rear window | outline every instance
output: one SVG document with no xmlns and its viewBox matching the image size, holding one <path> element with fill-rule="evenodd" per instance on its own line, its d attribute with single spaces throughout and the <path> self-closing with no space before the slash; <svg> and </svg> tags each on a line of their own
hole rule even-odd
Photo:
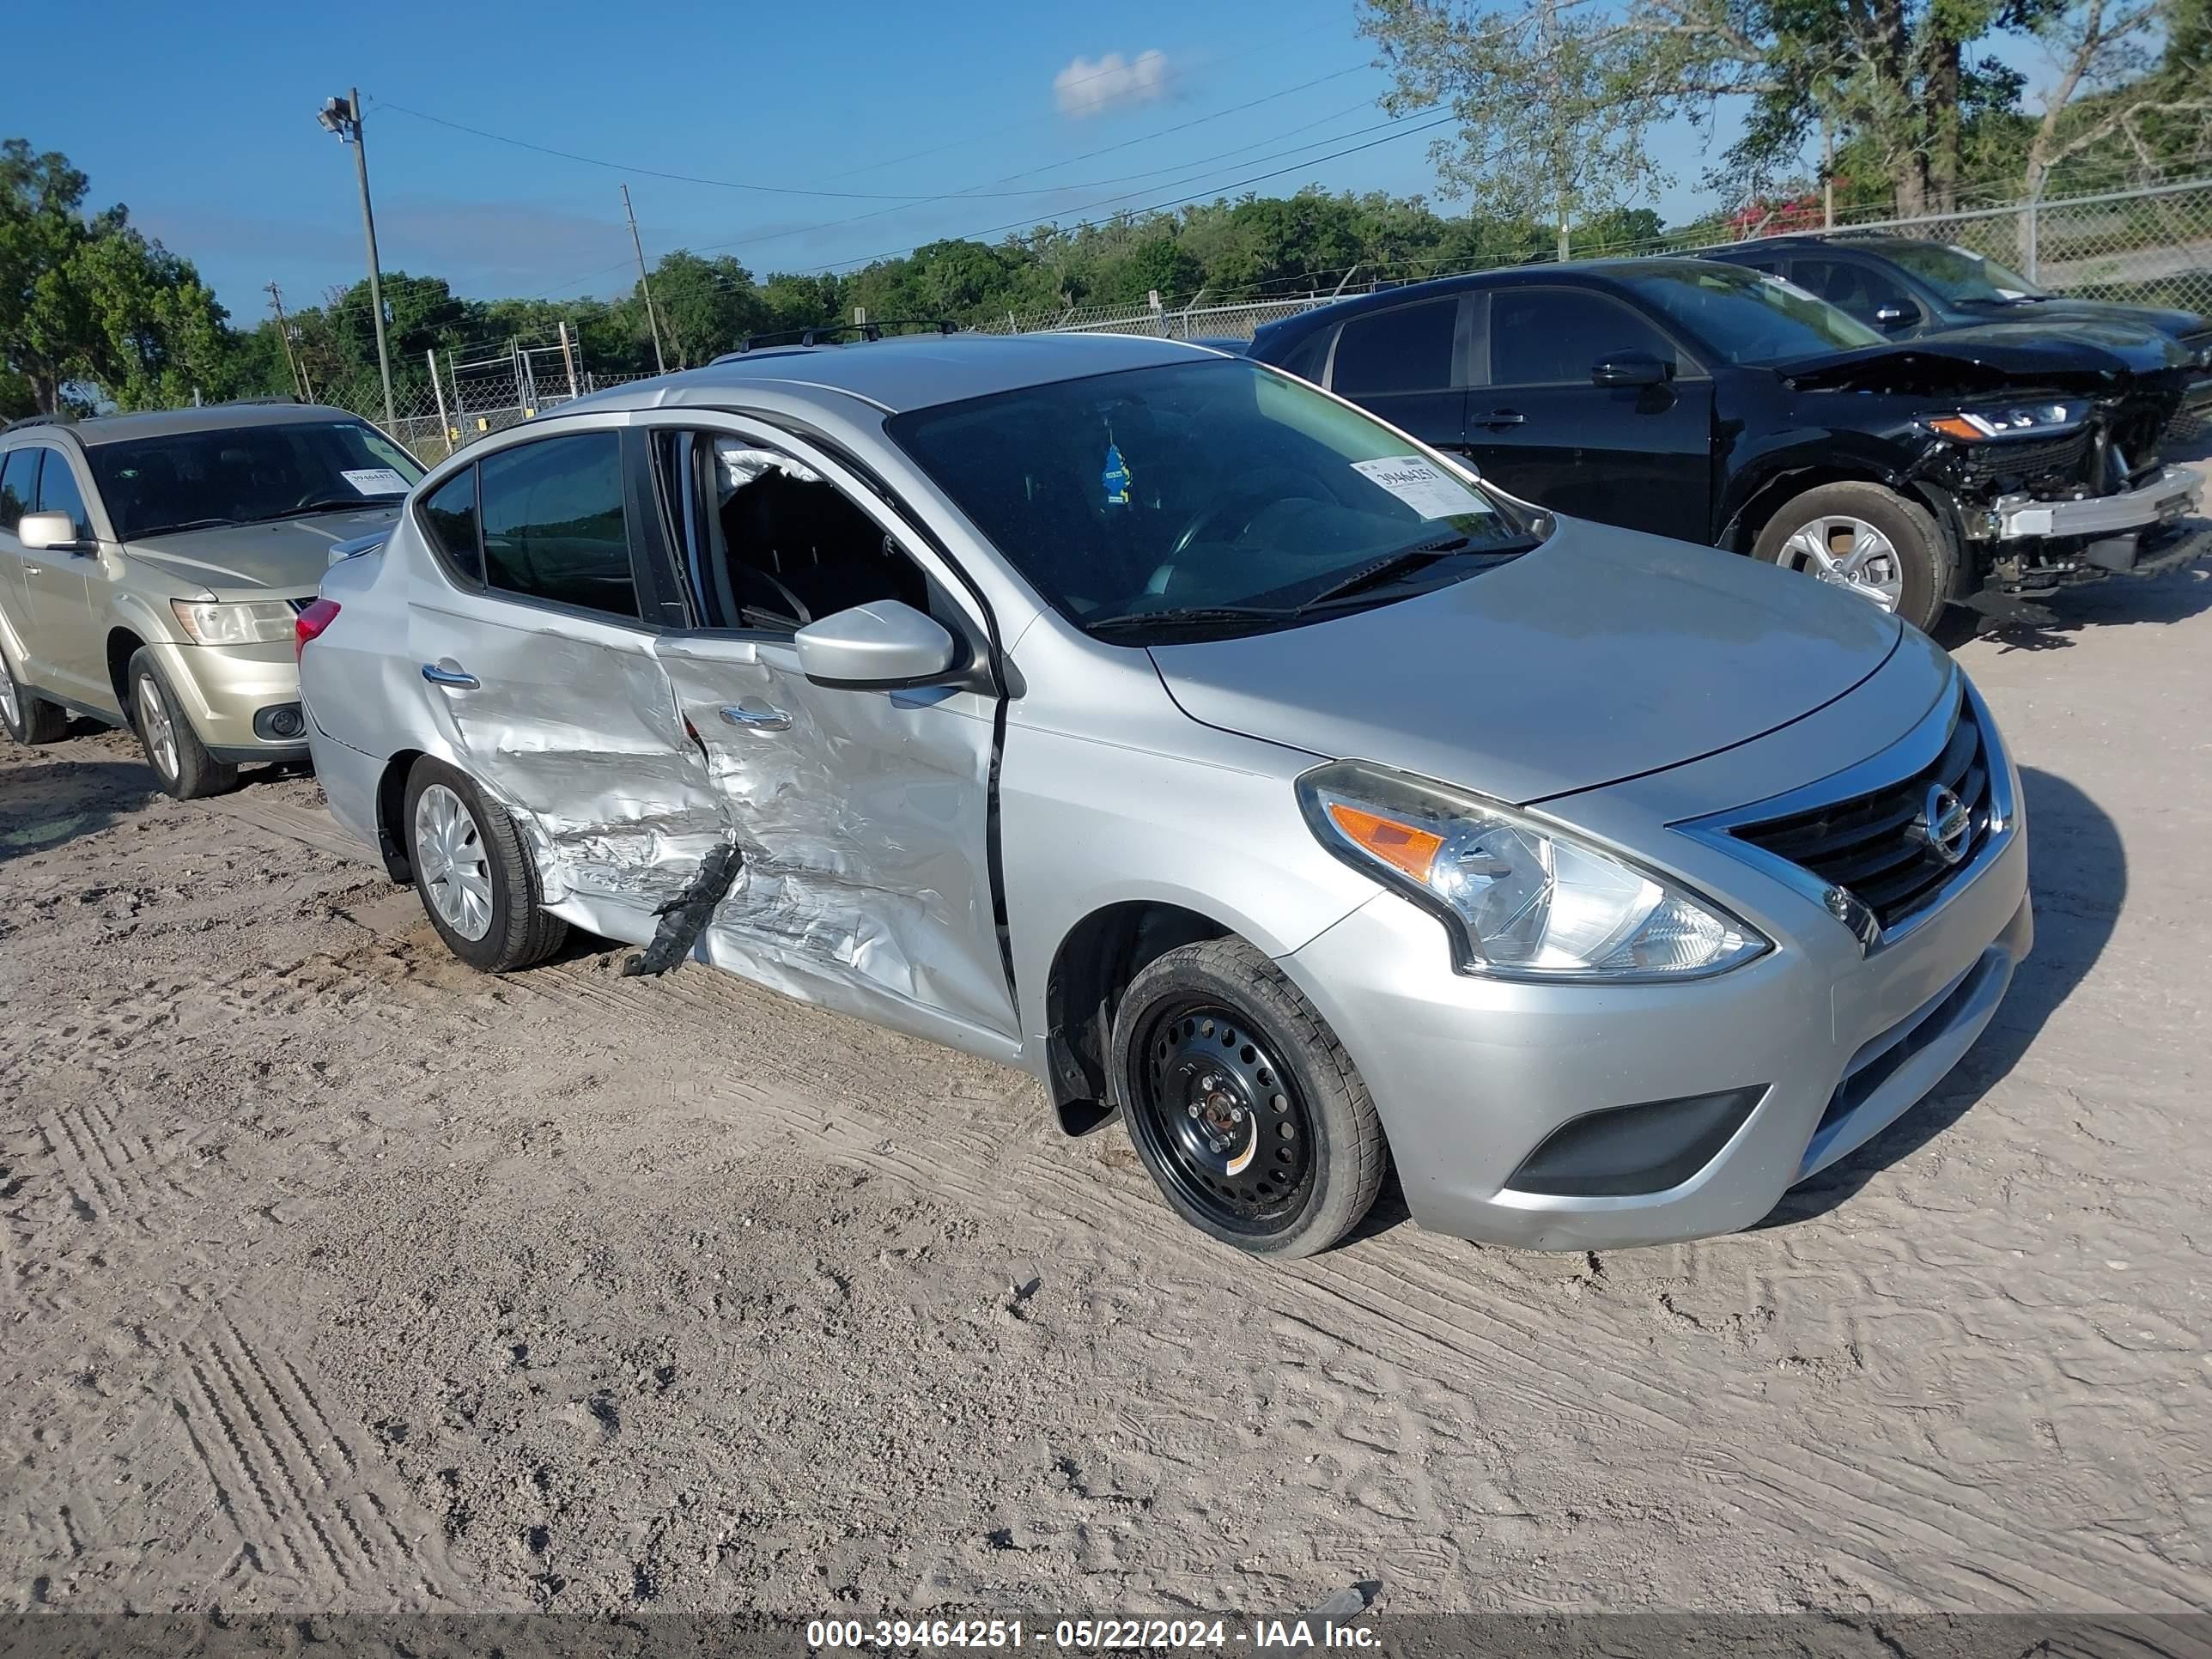
<svg viewBox="0 0 2212 1659">
<path fill-rule="evenodd" d="M 545 440 L 496 453 L 479 464 L 477 507 L 487 586 L 506 592 L 633 619 L 640 616 L 626 530 L 618 433 L 600 431 Z"/>
<path fill-rule="evenodd" d="M 1453 385 L 1453 346 L 1461 301 L 1455 296 L 1353 317 L 1342 325 L 1332 373 L 1332 389 L 1349 397 L 1444 389 Z"/>
<path fill-rule="evenodd" d="M 433 541 L 454 570 L 471 583 L 481 584 L 484 577 L 478 525 L 477 469 L 471 465 L 446 482 L 421 502 L 420 511 Z"/>
<path fill-rule="evenodd" d="M 27 445 L 7 452 L 3 460 L 0 460 L 0 529 L 14 532 L 24 513 L 31 510 L 42 447 Z"/>
</svg>

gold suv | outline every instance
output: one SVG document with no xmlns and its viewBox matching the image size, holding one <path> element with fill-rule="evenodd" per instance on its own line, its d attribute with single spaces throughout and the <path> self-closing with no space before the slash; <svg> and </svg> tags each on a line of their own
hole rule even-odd
<svg viewBox="0 0 2212 1659">
<path fill-rule="evenodd" d="M 16 741 L 34 745 L 59 738 L 74 714 L 136 730 L 165 790 L 184 799 L 233 787 L 240 763 L 307 758 L 294 627 L 340 543 L 384 533 L 421 469 L 402 447 L 343 410 L 266 402 L 82 419 L 38 417 L 0 428 L 0 716 Z"/>
</svg>

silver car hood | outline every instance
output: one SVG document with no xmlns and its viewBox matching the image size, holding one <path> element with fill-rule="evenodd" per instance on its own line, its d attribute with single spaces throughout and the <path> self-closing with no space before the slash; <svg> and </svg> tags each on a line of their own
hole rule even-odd
<svg viewBox="0 0 2212 1659">
<path fill-rule="evenodd" d="M 313 594 L 330 562 L 334 544 L 388 530 L 396 513 L 397 501 L 385 506 L 365 502 L 362 507 L 271 521 L 214 527 L 134 540 L 126 545 L 130 556 L 185 581 L 202 585 L 220 599 L 248 598 L 258 592 L 289 598 Z"/>
<path fill-rule="evenodd" d="M 1591 788 L 1711 755 L 1768 733 L 1842 696 L 1880 669 L 1902 637 L 1902 624 L 1868 603 L 1805 577 L 1734 555 L 1578 520 L 1562 520 L 1545 545 L 1510 563 L 1427 594 L 1307 626 L 1203 643 L 1155 647 L 1151 654 L 1177 705 L 1198 721 L 1333 758 L 1367 759 L 1518 804 Z"/>
</svg>

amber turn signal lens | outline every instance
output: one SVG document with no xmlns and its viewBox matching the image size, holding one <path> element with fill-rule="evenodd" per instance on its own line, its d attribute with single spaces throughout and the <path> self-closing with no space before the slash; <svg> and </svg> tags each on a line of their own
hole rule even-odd
<svg viewBox="0 0 2212 1659">
<path fill-rule="evenodd" d="M 1425 885 L 1434 858 L 1443 842 L 1436 833 L 1337 801 L 1326 808 L 1333 822 L 1353 843 Z"/>
<path fill-rule="evenodd" d="M 1966 441 L 1979 441 L 1989 434 L 1965 417 L 1954 416 L 1929 420 L 1926 423 L 1930 428 L 1947 436 Z"/>
</svg>

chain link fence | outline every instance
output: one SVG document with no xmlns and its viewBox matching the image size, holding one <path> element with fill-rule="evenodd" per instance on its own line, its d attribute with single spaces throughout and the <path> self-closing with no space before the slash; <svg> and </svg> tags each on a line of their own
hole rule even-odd
<svg viewBox="0 0 2212 1659">
<path fill-rule="evenodd" d="M 1776 225 L 1770 234 L 1849 235 L 1875 231 L 1958 246 L 1992 258 L 2058 294 L 2212 313 L 2212 179 L 2089 194 L 1907 219 L 1844 216 L 1834 228 Z M 1257 327 L 1350 295 L 1369 293 L 1420 280 L 1498 266 L 1474 265 L 1427 272 L 1419 278 L 1382 278 L 1285 297 L 1170 306 L 1152 301 L 1013 316 L 988 326 L 999 333 L 1050 330 L 1119 332 L 1178 338 L 1249 338 Z M 1691 252 L 1717 244 L 1688 242 L 1678 234 L 1650 242 L 1589 248 L 1580 258 Z"/>
</svg>

